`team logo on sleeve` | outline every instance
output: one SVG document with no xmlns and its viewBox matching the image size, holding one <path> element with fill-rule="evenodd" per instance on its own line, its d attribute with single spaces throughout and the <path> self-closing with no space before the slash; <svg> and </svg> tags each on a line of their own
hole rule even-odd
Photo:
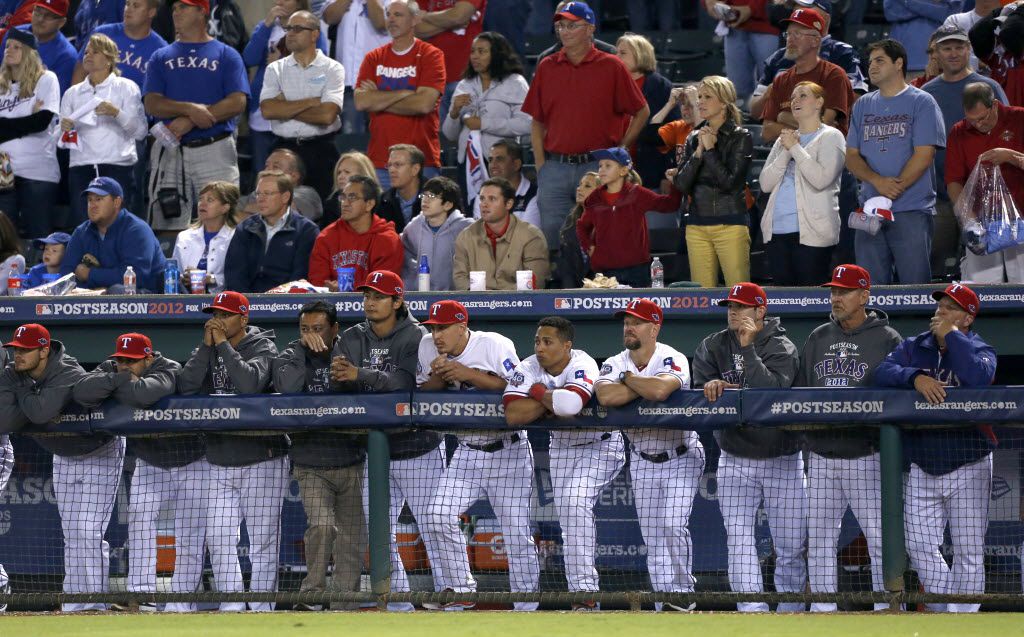
<svg viewBox="0 0 1024 637">
<path fill-rule="evenodd" d="M 511 386 L 518 387 L 524 384 L 525 380 L 524 375 L 520 372 L 516 372 L 512 377 L 510 381 Z"/>
<path fill-rule="evenodd" d="M 612 371 L 612 367 L 610 364 L 606 363 L 602 366 L 600 371 L 601 375 L 607 375 L 611 373 Z"/>
<path fill-rule="evenodd" d="M 577 370 L 575 373 L 574 378 L 579 380 L 583 380 L 585 382 L 589 384 L 593 384 L 593 381 L 586 376 L 586 370 Z"/>
<path fill-rule="evenodd" d="M 502 362 L 503 366 L 507 372 L 511 372 L 514 368 L 515 366 L 509 358 L 507 358 Z"/>
<path fill-rule="evenodd" d="M 669 357 L 664 359 L 663 364 L 665 366 L 676 372 L 682 371 L 680 367 L 674 363 L 673 357 Z"/>
</svg>

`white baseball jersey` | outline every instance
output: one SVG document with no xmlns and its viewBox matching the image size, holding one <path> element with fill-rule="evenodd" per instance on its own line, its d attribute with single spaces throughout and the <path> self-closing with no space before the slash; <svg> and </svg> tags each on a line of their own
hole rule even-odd
<svg viewBox="0 0 1024 637">
<path fill-rule="evenodd" d="M 447 355 L 448 359 L 457 362 L 470 368 L 480 370 L 502 378 L 507 381 L 511 378 L 516 367 L 520 362 L 513 343 L 510 339 L 498 333 L 481 331 L 470 331 L 468 341 L 462 353 L 457 356 Z M 439 355 L 431 335 L 426 333 L 419 344 L 416 382 L 418 386 L 427 381 L 430 376 L 431 364 Z M 459 432 L 458 437 L 463 443 L 478 445 L 489 443 L 507 432 L 492 431 Z M 474 389 L 471 385 L 464 385 L 457 381 L 454 386 L 455 390 Z M 526 432 L 520 432 L 524 437 Z"/>
<path fill-rule="evenodd" d="M 668 345 L 657 343 L 651 358 L 643 369 L 639 369 L 631 359 L 629 350 L 625 350 L 618 354 L 607 359 L 602 366 L 596 384 L 612 382 L 619 382 L 621 375 L 628 371 L 638 376 L 645 377 L 670 376 L 678 381 L 680 388 L 690 388 L 689 363 L 684 355 Z M 648 428 L 631 430 L 627 432 L 635 450 L 653 454 L 670 451 L 685 443 L 688 448 L 693 448 L 697 442 L 698 438 L 695 432 L 677 429 L 658 429 Z"/>
<path fill-rule="evenodd" d="M 578 394 L 586 405 L 593 393 L 594 383 L 598 376 L 598 368 L 595 360 L 585 352 L 573 348 L 569 362 L 559 375 L 553 376 L 538 363 L 535 354 L 523 360 L 516 368 L 505 391 L 504 398 L 526 398 L 532 385 L 540 383 L 551 389 L 566 389 Z M 599 441 L 606 432 L 595 430 L 551 430 L 551 447 L 567 447 Z"/>
</svg>

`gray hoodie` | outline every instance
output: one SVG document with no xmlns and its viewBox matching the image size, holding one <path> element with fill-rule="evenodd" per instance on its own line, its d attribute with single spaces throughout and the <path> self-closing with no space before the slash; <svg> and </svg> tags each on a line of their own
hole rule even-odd
<svg viewBox="0 0 1024 637">
<path fill-rule="evenodd" d="M 29 434 L 43 434 L 49 424 L 62 415 L 68 404 L 72 402 L 73 386 L 87 374 L 76 360 L 67 354 L 62 343 L 51 339 L 49 356 L 43 377 L 37 381 L 28 374 L 15 371 L 13 361 L 9 362 L 0 377 L 0 432 L 7 433 L 22 430 Z M 39 445 L 51 453 L 68 457 L 88 455 L 114 438 L 108 434 L 55 434 L 34 436 Z"/>
<path fill-rule="evenodd" d="M 361 436 L 330 430 L 321 429 L 313 431 L 301 431 L 290 434 L 291 444 L 289 455 L 296 466 L 317 468 L 341 468 L 361 463 L 365 456 L 365 443 Z M 327 393 L 331 391 L 330 373 L 331 351 L 322 356 L 311 353 L 299 340 L 295 340 L 272 361 L 272 375 L 274 387 L 279 393 Z"/>
<path fill-rule="evenodd" d="M 415 373 L 417 368 L 419 343 L 426 331 L 407 311 L 407 306 L 402 307 L 400 316 L 393 330 L 382 338 L 377 337 L 367 320 L 347 329 L 342 333 L 331 356 L 344 356 L 359 368 L 356 382 L 331 383 L 335 391 L 376 392 L 409 391 L 415 388 Z M 389 433 L 390 455 L 391 460 L 402 460 L 422 456 L 436 448 L 440 444 L 441 434 L 426 430 L 408 430 Z"/>
<path fill-rule="evenodd" d="M 228 340 L 214 347 L 201 343 L 183 367 L 178 378 L 178 390 L 181 395 L 254 394 L 265 392 L 270 382 L 270 362 L 277 354 L 273 331 L 249 325 L 236 350 Z M 285 455 L 288 447 L 288 437 L 283 435 L 206 434 L 208 461 L 219 466 L 247 466 Z M 260 430 L 260 423 L 253 423 L 252 430 Z"/>
<path fill-rule="evenodd" d="M 473 219 L 467 218 L 459 210 L 453 210 L 436 232 L 430 228 L 422 214 L 414 217 L 401 233 L 401 239 L 404 250 L 404 259 L 402 271 L 403 282 L 407 290 L 417 290 L 420 255 L 427 255 L 430 272 L 430 290 L 445 291 L 453 289 L 453 262 L 455 251 L 455 241 L 459 234 L 473 223 Z"/>
<path fill-rule="evenodd" d="M 692 362 L 693 384 L 696 389 L 711 380 L 719 379 L 748 388 L 786 388 L 791 386 L 797 372 L 799 361 L 796 346 L 787 338 L 778 317 L 765 317 L 763 329 L 756 335 L 753 345 L 741 348 L 734 333 L 726 329 L 706 337 L 697 349 Z M 773 458 L 794 453 L 799 449 L 799 437 L 778 428 L 760 428 L 742 426 L 714 432 L 721 448 L 734 456 L 757 459 Z"/>
<path fill-rule="evenodd" d="M 161 399 L 175 392 L 178 374 L 181 369 L 180 364 L 164 357 L 157 351 L 152 362 L 141 378 L 133 381 L 129 371 L 118 371 L 113 360 L 104 361 L 75 385 L 73 393 L 75 401 L 87 407 L 96 407 L 111 397 L 125 405 L 140 408 L 149 407 Z M 134 455 L 152 465 L 166 469 L 183 466 L 202 458 L 205 452 L 203 437 L 198 434 L 163 434 L 158 436 L 129 437 L 129 449 Z"/>
<path fill-rule="evenodd" d="M 875 368 L 903 341 L 901 335 L 889 325 L 887 315 L 880 310 L 868 310 L 866 321 L 852 331 L 846 332 L 831 315 L 829 322 L 814 329 L 807 339 L 801 355 L 801 365 L 794 386 L 827 388 L 872 387 Z M 877 427 L 843 427 L 831 431 L 821 430 L 806 432 L 805 439 L 810 450 L 827 458 L 859 458 L 879 450 Z"/>
</svg>

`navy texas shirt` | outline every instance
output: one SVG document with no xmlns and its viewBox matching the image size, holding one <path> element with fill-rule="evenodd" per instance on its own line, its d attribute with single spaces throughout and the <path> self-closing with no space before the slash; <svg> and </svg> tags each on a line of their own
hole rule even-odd
<svg viewBox="0 0 1024 637">
<path fill-rule="evenodd" d="M 96 32 L 97 28 L 101 26 L 119 22 L 123 19 L 125 0 L 83 0 L 75 13 L 74 22 L 77 46 L 82 49 L 92 33 Z"/>
<path fill-rule="evenodd" d="M 104 24 L 96 28 L 92 33 L 106 35 L 118 46 L 119 54 L 118 68 L 122 76 L 135 82 L 142 91 L 148 64 L 153 53 L 159 49 L 167 46 L 167 42 L 153 30 L 145 39 L 137 40 L 129 37 L 125 32 L 123 21 L 112 24 Z M 84 59 L 85 47 L 87 40 L 81 42 L 78 54 L 79 63 Z"/>
</svg>

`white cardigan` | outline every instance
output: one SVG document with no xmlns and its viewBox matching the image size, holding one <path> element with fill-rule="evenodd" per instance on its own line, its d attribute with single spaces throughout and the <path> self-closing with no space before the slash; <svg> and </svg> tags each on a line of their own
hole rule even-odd
<svg viewBox="0 0 1024 637">
<path fill-rule="evenodd" d="M 190 227 L 178 234 L 173 253 L 173 258 L 177 260 L 180 271 L 183 273 L 187 270 L 196 268 L 203 254 L 205 245 L 203 227 L 196 228 Z M 211 240 L 207 257 L 207 274 L 214 277 L 216 284 L 208 289 L 208 293 L 215 293 L 224 290 L 224 273 L 226 253 L 235 230 L 225 224 L 218 233 Z"/>
<path fill-rule="evenodd" d="M 822 131 L 804 148 L 798 144 L 788 151 L 777 139 L 760 174 L 759 180 L 762 191 L 771 193 L 761 221 L 762 234 L 765 242 L 771 240 L 773 228 L 773 217 L 776 198 L 790 159 L 796 161 L 795 184 L 800 244 L 815 247 L 828 247 L 838 244 L 841 224 L 839 213 L 838 197 L 842 171 L 845 165 L 846 140 L 844 135 L 834 127 L 823 125 Z"/>
</svg>

